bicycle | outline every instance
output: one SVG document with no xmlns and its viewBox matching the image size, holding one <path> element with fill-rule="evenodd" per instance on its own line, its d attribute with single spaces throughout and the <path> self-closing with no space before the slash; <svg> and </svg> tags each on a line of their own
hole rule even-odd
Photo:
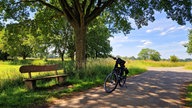
<svg viewBox="0 0 192 108">
<path fill-rule="evenodd" d="M 127 75 L 129 72 L 127 68 L 125 66 L 126 61 L 125 63 L 125 61 L 119 58 L 117 58 L 110 56 L 112 58 L 115 60 L 116 60 L 116 62 L 112 72 L 109 74 L 107 76 L 104 82 L 104 88 L 107 93 L 109 93 L 113 92 L 116 88 L 119 83 L 120 88 L 121 87 L 124 87 L 125 86 L 125 82 L 126 82 Z M 118 66 L 119 64 L 120 66 L 120 67 Z"/>
</svg>

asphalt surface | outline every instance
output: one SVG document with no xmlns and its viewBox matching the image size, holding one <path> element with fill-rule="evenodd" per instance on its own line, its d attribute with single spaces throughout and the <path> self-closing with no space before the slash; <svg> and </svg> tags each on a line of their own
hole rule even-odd
<svg viewBox="0 0 192 108">
<path fill-rule="evenodd" d="M 142 74 L 131 77 L 128 77 L 126 84 L 126 87 L 121 88 L 117 86 L 117 89 L 111 93 L 105 93 L 103 87 L 97 87 L 83 92 L 75 93 L 74 95 L 55 100 L 49 106 L 49 108 L 104 108 L 157 108 L 184 108 L 183 104 L 181 100 L 181 94 L 183 87 L 184 83 L 187 82 L 192 81 L 192 71 L 185 70 L 181 67 L 175 67 L 173 68 L 150 68 L 147 70 L 149 71 Z"/>
</svg>

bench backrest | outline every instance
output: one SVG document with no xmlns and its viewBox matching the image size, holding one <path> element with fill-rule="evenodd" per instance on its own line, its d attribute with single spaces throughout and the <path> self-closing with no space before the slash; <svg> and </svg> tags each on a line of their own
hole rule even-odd
<svg viewBox="0 0 192 108">
<path fill-rule="evenodd" d="M 55 73 L 58 74 L 57 71 L 58 67 L 57 63 L 56 65 L 31 65 L 21 66 L 19 70 L 20 70 L 21 73 L 29 73 L 29 78 L 31 78 L 31 72 L 42 72 L 49 71 L 53 71 L 57 72 Z"/>
<path fill-rule="evenodd" d="M 46 72 L 44 71 L 50 71 L 57 70 L 58 66 L 59 65 L 45 65 L 41 66 L 37 65 L 27 65 L 25 66 L 21 66 L 20 69 L 21 74 L 22 73 L 35 72 L 44 72 L 42 71 Z"/>
</svg>

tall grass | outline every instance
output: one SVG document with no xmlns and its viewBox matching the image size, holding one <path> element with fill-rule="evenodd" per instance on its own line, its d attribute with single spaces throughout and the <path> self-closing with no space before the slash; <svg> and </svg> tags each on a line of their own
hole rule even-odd
<svg viewBox="0 0 192 108">
<path fill-rule="evenodd" d="M 1 66 L 0 71 L 0 91 L 3 89 L 19 85 L 22 83 L 22 76 L 19 72 L 19 67 L 21 66 L 9 65 L 5 62 L 5 64 L 1 64 L 3 63 L 1 61 L 0 65 L 1 63 L 0 68 Z"/>
</svg>

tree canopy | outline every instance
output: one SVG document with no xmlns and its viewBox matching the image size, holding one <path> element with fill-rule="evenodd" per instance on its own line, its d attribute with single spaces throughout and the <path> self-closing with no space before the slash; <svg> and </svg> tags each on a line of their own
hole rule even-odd
<svg viewBox="0 0 192 108">
<path fill-rule="evenodd" d="M 75 35 L 76 60 L 76 67 L 81 68 L 85 66 L 86 62 L 86 34 L 88 25 L 99 15 L 106 17 L 106 23 L 109 27 L 112 32 L 116 32 L 123 31 L 126 35 L 132 28 L 129 22 L 130 18 L 134 19 L 136 24 L 139 28 L 145 25 L 148 25 L 148 21 L 154 21 L 155 19 L 153 15 L 155 11 L 163 11 L 167 14 L 167 18 L 170 18 L 178 22 L 178 24 L 185 24 L 187 20 L 188 22 L 192 23 L 192 19 L 191 10 L 192 1 L 190 0 L 132 0 L 0 0 L 0 18 L 5 20 L 12 19 L 17 21 L 22 22 L 31 18 L 31 13 L 42 13 L 42 17 L 34 17 L 36 21 L 43 21 L 52 20 L 55 18 L 59 18 L 62 16 L 71 24 L 74 29 Z M 44 10 L 51 13 L 48 14 L 43 14 Z"/>
<path fill-rule="evenodd" d="M 170 57 L 170 61 L 173 62 L 178 62 L 179 60 L 179 58 L 177 56 L 173 55 L 171 56 Z"/>
<path fill-rule="evenodd" d="M 142 49 L 139 53 L 138 56 L 139 59 L 148 60 L 152 60 L 157 61 L 161 60 L 160 56 L 161 56 L 159 52 L 155 50 L 147 48 Z"/>
<path fill-rule="evenodd" d="M 32 52 L 33 44 L 31 40 L 32 37 L 28 33 L 26 30 L 27 29 L 26 26 L 28 25 L 18 24 L 10 24 L 8 25 L 7 25 L 5 29 L 1 31 L 3 33 L 1 34 L 0 35 L 0 39 L 1 41 L 0 48 L 3 52 L 7 52 L 11 56 L 13 57 L 18 56 L 22 56 L 23 58 L 24 59 L 29 56 Z"/>
</svg>

